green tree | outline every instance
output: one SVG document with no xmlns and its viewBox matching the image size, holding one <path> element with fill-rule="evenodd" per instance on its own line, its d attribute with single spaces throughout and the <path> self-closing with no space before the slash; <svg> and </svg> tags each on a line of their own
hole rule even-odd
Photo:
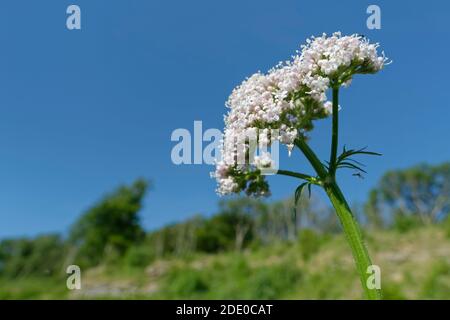
<svg viewBox="0 0 450 320">
<path fill-rule="evenodd" d="M 120 257 L 127 251 L 129 247 L 138 243 L 144 238 L 145 234 L 140 224 L 139 212 L 142 207 L 142 202 L 148 188 L 148 182 L 142 179 L 139 179 L 130 186 L 122 186 L 112 193 L 107 195 L 80 217 L 78 221 L 73 225 L 70 235 L 70 240 L 78 249 L 76 257 L 76 263 L 89 266 L 98 264 L 105 258 Z"/>
<path fill-rule="evenodd" d="M 367 201 L 365 205 L 364 206 L 364 213 L 367 219 L 367 220 L 369 227 L 376 228 L 381 228 L 384 226 L 384 222 L 379 205 L 380 207 L 380 202 L 378 198 L 379 191 L 376 189 L 374 189 L 369 192 L 369 196 Z"/>
<path fill-rule="evenodd" d="M 417 217 L 424 223 L 430 223 L 443 220 L 450 213 L 450 162 L 434 166 L 423 164 L 402 170 L 389 171 L 382 177 L 377 187 L 371 191 L 369 201 L 366 206 L 366 211 L 370 212 L 379 216 L 386 212 L 394 216 L 400 215 L 406 217 Z"/>
<path fill-rule="evenodd" d="M 203 225 L 197 229 L 196 239 L 197 243 L 197 247 L 200 251 L 213 252 L 233 249 L 240 250 L 246 246 L 254 239 L 255 235 L 254 223 L 255 219 L 264 209 L 264 205 L 260 200 L 249 198 L 239 198 L 226 201 L 221 201 L 219 205 L 219 213 L 211 218 L 204 221 Z"/>
<path fill-rule="evenodd" d="M 18 239 L 7 239 L 0 242 L 0 274 L 12 277 L 32 275 L 47 276 L 62 274 L 64 259 L 66 252 L 66 247 L 62 238 L 58 235 L 51 234 L 39 236 L 33 239 L 20 238 Z"/>
</svg>

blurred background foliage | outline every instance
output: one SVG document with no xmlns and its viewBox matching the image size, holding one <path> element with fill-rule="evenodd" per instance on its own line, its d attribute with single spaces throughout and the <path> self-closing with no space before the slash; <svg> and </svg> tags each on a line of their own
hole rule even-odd
<svg viewBox="0 0 450 320">
<path fill-rule="evenodd" d="M 331 208 L 314 197 L 301 199 L 295 214 L 293 199 L 269 203 L 255 198 L 233 198 L 220 201 L 218 212 L 210 217 L 196 215 L 186 221 L 169 225 L 158 230 L 146 231 L 140 226 L 139 213 L 150 183 L 142 178 L 128 186 L 121 186 L 102 198 L 75 221 L 68 235 L 49 234 L 31 238 L 3 239 L 0 243 L 0 298 L 120 298 L 279 299 L 322 299 L 361 298 L 358 280 L 346 242 L 340 231 L 339 221 Z M 355 215 L 364 227 L 367 242 L 375 263 L 381 266 L 384 297 L 388 299 L 450 299 L 450 162 L 434 166 L 423 164 L 408 169 L 388 171 L 369 194 L 367 203 L 354 206 Z M 66 267 L 73 263 L 82 268 L 82 291 L 69 291 L 66 287 Z"/>
</svg>

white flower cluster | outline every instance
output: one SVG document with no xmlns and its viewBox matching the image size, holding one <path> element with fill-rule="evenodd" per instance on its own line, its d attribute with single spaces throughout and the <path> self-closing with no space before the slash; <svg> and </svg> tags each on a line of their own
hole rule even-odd
<svg viewBox="0 0 450 320">
<path fill-rule="evenodd" d="M 290 152 L 298 135 L 302 135 L 313 128 L 312 121 L 328 117 L 332 113 L 331 102 L 327 101 L 327 89 L 350 85 L 353 74 L 375 73 L 383 68 L 387 60 L 382 52 L 381 56 L 377 53 L 378 44 L 372 44 L 361 35 L 342 36 L 339 32 L 329 36 L 313 37 L 307 40 L 307 44 L 302 46 L 300 53 L 287 62 L 281 63 L 265 74 L 259 72 L 246 79 L 242 84 L 234 89 L 226 104 L 230 110 L 226 117 L 221 160 L 217 163 L 216 170 L 212 175 L 218 180 L 218 194 L 224 195 L 245 190 L 248 194 L 265 195 L 269 191 L 267 183 L 259 173 L 258 166 L 268 166 L 270 162 L 266 155 L 255 158 L 256 163 L 237 160 L 249 158 L 250 147 L 247 140 L 239 137 L 255 136 L 259 144 L 267 146 L 276 139 L 286 145 Z M 269 133 L 268 129 L 278 129 L 277 134 Z"/>
</svg>

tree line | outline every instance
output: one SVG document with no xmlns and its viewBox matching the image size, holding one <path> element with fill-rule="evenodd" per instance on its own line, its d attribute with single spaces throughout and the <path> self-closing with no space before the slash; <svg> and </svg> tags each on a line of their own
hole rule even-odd
<svg viewBox="0 0 450 320">
<path fill-rule="evenodd" d="M 0 276 L 15 277 L 32 275 L 41 276 L 63 275 L 67 265 L 74 264 L 87 268 L 105 264 L 122 264 L 135 267 L 144 267 L 156 259 L 169 256 L 181 256 L 198 253 L 215 253 L 268 245 L 278 241 L 298 241 L 309 242 L 314 233 L 331 234 L 341 231 L 334 211 L 318 198 L 304 195 L 296 207 L 292 198 L 275 202 L 269 202 L 253 198 L 233 198 L 220 201 L 217 214 L 209 217 L 196 215 L 186 221 L 175 223 L 154 231 L 145 231 L 141 223 L 139 214 L 143 206 L 143 201 L 149 189 L 149 182 L 144 179 L 139 179 L 130 185 L 121 186 L 101 199 L 79 217 L 71 228 L 68 235 L 51 234 L 30 238 L 5 239 L 0 242 Z M 366 228 L 394 228 L 405 231 L 416 226 L 439 223 L 449 221 L 450 203 L 450 162 L 438 165 L 423 164 L 403 170 L 394 170 L 387 172 L 370 192 L 367 202 L 355 210 L 357 217 Z"/>
</svg>

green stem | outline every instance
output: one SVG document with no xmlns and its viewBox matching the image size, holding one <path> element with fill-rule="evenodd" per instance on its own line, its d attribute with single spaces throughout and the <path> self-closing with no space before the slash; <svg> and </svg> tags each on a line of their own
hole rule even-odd
<svg viewBox="0 0 450 320">
<path fill-rule="evenodd" d="M 282 175 L 289 176 L 306 180 L 308 180 L 308 181 L 314 178 L 310 176 L 305 174 L 294 172 L 286 170 L 279 170 L 278 169 L 277 174 Z"/>
<path fill-rule="evenodd" d="M 294 144 L 300 149 L 311 164 L 318 175 L 322 180 L 325 180 L 327 176 L 327 172 L 325 168 L 313 151 L 307 144 L 304 139 L 305 138 L 299 138 L 295 140 Z"/>
<path fill-rule="evenodd" d="M 336 162 L 337 155 L 338 141 L 338 128 L 339 118 L 338 114 L 339 98 L 339 88 L 338 87 L 334 88 L 333 87 L 332 95 L 333 93 L 332 110 L 332 137 L 330 157 L 330 175 L 334 177 L 336 170 L 335 166 Z"/>
<path fill-rule="evenodd" d="M 380 290 L 374 289 L 369 289 L 367 285 L 367 281 L 370 275 L 367 272 L 367 268 L 372 264 L 367 250 L 363 241 L 361 230 L 350 209 L 339 187 L 335 181 L 335 178 L 328 173 L 323 165 L 315 154 L 302 138 L 295 140 L 296 146 L 303 152 L 321 179 L 325 190 L 338 216 L 344 232 L 351 248 L 352 252 L 360 278 L 363 287 L 366 294 L 367 298 L 372 300 L 381 299 L 381 294 Z"/>
<path fill-rule="evenodd" d="M 325 186 L 325 190 L 338 216 L 351 249 L 361 281 L 363 287 L 367 298 L 371 300 L 378 300 L 382 298 L 381 291 L 378 289 L 369 289 L 368 285 L 368 280 L 371 275 L 368 271 L 368 267 L 372 265 L 371 259 L 364 243 L 360 227 L 353 215 L 339 187 L 335 181 Z"/>
</svg>

